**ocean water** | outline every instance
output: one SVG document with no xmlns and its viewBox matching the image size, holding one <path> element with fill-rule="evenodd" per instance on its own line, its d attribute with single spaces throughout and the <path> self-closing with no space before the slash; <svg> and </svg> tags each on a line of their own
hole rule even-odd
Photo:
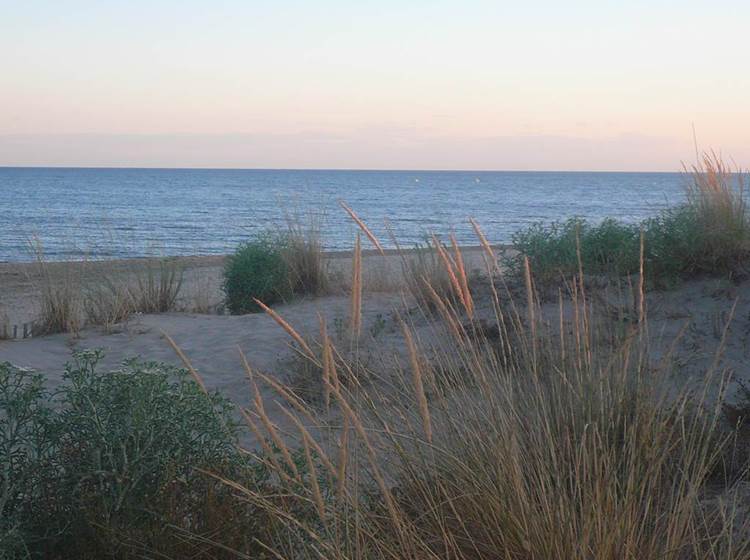
<svg viewBox="0 0 750 560">
<path fill-rule="evenodd" d="M 23 168 L 0 168 L 0 261 L 30 261 L 29 241 L 38 237 L 48 259 L 132 257 L 158 255 L 224 254 L 255 233 L 284 224 L 286 213 L 321 215 L 324 240 L 328 249 L 346 249 L 352 246 L 356 228 L 338 204 L 341 199 L 351 206 L 386 245 L 390 245 L 384 224 L 387 219 L 404 247 L 420 242 L 427 232 L 446 233 L 453 229 L 460 243 L 477 244 L 467 220 L 470 216 L 478 220 L 491 242 L 510 242 L 512 233 L 534 222 L 559 220 L 578 215 L 596 221 L 608 216 L 635 222 L 683 199 L 683 176 L 673 173 L 486 172 L 268 170 Z"/>
</svg>

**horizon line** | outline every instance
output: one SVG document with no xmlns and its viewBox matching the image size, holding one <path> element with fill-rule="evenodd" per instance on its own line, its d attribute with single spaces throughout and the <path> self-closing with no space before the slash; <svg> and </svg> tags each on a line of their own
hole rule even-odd
<svg viewBox="0 0 750 560">
<path fill-rule="evenodd" d="M 678 169 L 671 171 L 662 170 L 658 171 L 640 170 L 608 170 L 574 169 L 563 170 L 557 169 L 548 170 L 538 169 L 491 169 L 447 168 L 428 169 L 408 168 L 374 168 L 318 167 L 313 168 L 275 167 L 237 167 L 187 166 L 183 167 L 175 166 L 96 166 L 80 165 L 76 166 L 66 165 L 10 165 L 0 164 L 0 169 L 59 169 L 82 170 L 141 170 L 168 171 L 172 170 L 205 171 L 290 171 L 309 172 L 313 171 L 328 172 L 360 172 L 441 173 L 610 173 L 653 174 L 679 174 L 684 173 L 684 169 Z"/>
</svg>

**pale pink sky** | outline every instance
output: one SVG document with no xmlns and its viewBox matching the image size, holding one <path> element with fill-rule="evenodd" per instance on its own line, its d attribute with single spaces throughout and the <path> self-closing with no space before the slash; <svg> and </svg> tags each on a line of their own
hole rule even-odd
<svg viewBox="0 0 750 560">
<path fill-rule="evenodd" d="M 326 0 L 315 2 L 190 1 L 133 2 L 68 1 L 0 2 L 0 165 L 431 169 L 674 170 L 693 155 L 692 123 L 702 147 L 719 149 L 742 165 L 750 164 L 750 78 L 746 27 L 750 14 L 747 2 L 729 1 L 534 2 L 387 0 L 377 2 Z"/>
</svg>

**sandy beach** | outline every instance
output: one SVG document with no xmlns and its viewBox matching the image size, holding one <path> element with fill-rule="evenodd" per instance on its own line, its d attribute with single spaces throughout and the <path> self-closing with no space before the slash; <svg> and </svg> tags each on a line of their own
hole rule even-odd
<svg viewBox="0 0 750 560">
<path fill-rule="evenodd" d="M 262 313 L 233 316 L 223 311 L 221 287 L 224 257 L 181 257 L 176 259 L 184 271 L 184 282 L 176 311 L 158 314 L 136 314 L 109 332 L 98 326 L 85 327 L 77 336 L 66 333 L 0 341 L 0 360 L 48 373 L 51 385 L 58 383 L 64 366 L 74 350 L 100 348 L 106 351 L 105 365 L 113 367 L 129 357 L 181 363 L 163 336 L 171 336 L 203 375 L 208 386 L 243 400 L 247 395 L 238 349 L 242 349 L 254 366 L 273 374 L 285 382 L 289 381 L 288 360 L 294 357 L 289 338 L 270 317 Z M 750 280 L 736 284 L 718 278 L 685 282 L 673 290 L 649 292 L 647 299 L 654 356 L 660 356 L 677 339 L 680 343 L 672 349 L 680 366 L 674 373 L 681 379 L 703 372 L 714 358 L 725 324 L 729 325 L 720 358 L 722 364 L 741 380 L 750 377 L 747 364 L 750 357 Z M 366 251 L 364 259 L 363 332 L 373 334 L 364 337 L 362 351 L 387 361 L 403 353 L 403 341 L 392 333 L 398 331 L 397 317 L 407 315 L 414 303 L 403 291 L 400 256 L 391 250 L 383 257 L 375 251 Z M 304 336 L 317 336 L 320 314 L 332 325 L 347 320 L 350 303 L 348 291 L 351 257 L 345 253 L 328 254 L 331 273 L 338 283 L 333 293 L 324 297 L 300 299 L 273 307 Z M 39 304 L 37 264 L 0 264 L 0 310 L 19 324 L 33 320 Z M 479 315 L 490 319 L 493 313 L 489 294 L 481 289 L 484 264 L 479 248 L 466 248 L 463 252 L 467 267 L 479 287 L 476 297 Z M 155 263 L 152 259 L 129 260 L 86 263 L 83 277 L 87 282 L 104 274 L 127 274 Z M 62 281 L 69 277 L 71 263 L 50 263 L 50 268 Z M 419 320 L 413 325 L 418 334 L 428 339 L 434 326 L 429 321 Z M 551 301 L 541 306 L 553 323 L 558 313 L 557 302 Z M 191 307 L 198 299 L 208 303 L 206 312 L 198 313 Z M 599 305 L 608 297 L 606 288 L 597 295 Z M 736 301 L 736 309 L 730 318 L 730 311 Z"/>
<path fill-rule="evenodd" d="M 23 325 L 32 323 L 39 314 L 40 286 L 43 270 L 39 263 L 0 263 L 0 320 L 22 331 Z M 189 256 L 168 258 L 183 273 L 183 283 L 178 298 L 177 309 L 181 311 L 215 313 L 220 312 L 223 296 L 221 288 L 225 256 Z M 79 283 L 99 283 L 106 279 L 126 279 L 152 269 L 156 270 L 163 259 L 155 258 L 136 258 L 115 260 L 55 262 L 44 263 L 44 272 L 49 275 L 54 283 L 74 282 Z M 402 288 L 402 275 L 401 258 L 396 250 L 385 249 L 383 257 L 377 250 L 363 250 L 363 277 L 366 289 L 372 292 L 394 292 Z M 342 251 L 326 253 L 329 269 L 334 285 L 334 291 L 345 291 L 351 275 L 351 253 Z M 465 247 L 463 251 L 469 269 L 476 272 L 484 268 L 481 251 L 478 247 Z M 404 254 L 412 254 L 413 250 L 405 250 Z"/>
</svg>

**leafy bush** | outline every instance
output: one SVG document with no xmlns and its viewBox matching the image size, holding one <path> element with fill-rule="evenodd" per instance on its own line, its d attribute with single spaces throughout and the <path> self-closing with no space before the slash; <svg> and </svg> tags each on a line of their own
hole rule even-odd
<svg viewBox="0 0 750 560">
<path fill-rule="evenodd" d="M 512 242 L 519 253 L 509 258 L 506 262 L 513 271 L 520 274 L 523 267 L 523 259 L 527 257 L 536 279 L 543 282 L 559 278 L 560 274 L 567 275 L 577 272 L 579 265 L 579 249 L 581 261 L 587 272 L 595 274 L 611 272 L 627 274 L 638 270 L 639 258 L 639 230 L 637 226 L 623 224 L 612 219 L 605 219 L 601 224 L 593 225 L 580 218 L 573 218 L 563 222 L 554 222 L 548 225 L 538 223 L 513 235 Z"/>
<path fill-rule="evenodd" d="M 746 210 L 743 179 L 740 174 L 730 172 L 715 155 L 706 155 L 701 167 L 693 168 L 687 188 L 687 202 L 635 225 L 608 218 L 598 224 L 591 224 L 580 218 L 548 224 L 535 224 L 515 234 L 512 239 L 517 254 L 506 258 L 506 265 L 514 272 L 520 275 L 527 257 L 536 280 L 543 282 L 577 273 L 580 263 L 588 273 L 625 275 L 638 272 L 640 264 L 640 235 L 644 237 L 644 265 L 649 280 L 656 284 L 672 283 L 680 278 L 703 273 L 732 273 L 741 270 L 750 253 L 750 224 Z"/>
<path fill-rule="evenodd" d="M 256 492 L 266 488 L 273 493 L 266 464 L 238 451 L 238 428 L 227 400 L 215 393 L 207 394 L 183 370 L 159 363 L 129 361 L 115 371 L 104 373 L 97 371 L 100 352 L 76 353 L 75 362 L 66 367 L 65 384 L 54 398 L 44 391 L 41 377 L 6 363 L 0 365 L 0 558 L 28 557 L 61 558 L 116 558 L 167 557 L 222 558 L 220 545 L 254 555 L 260 550 L 254 540 L 263 533 L 273 534 L 274 521 L 239 498 L 220 478 L 230 477 Z"/>
<path fill-rule="evenodd" d="M 652 284 L 669 284 L 681 278 L 703 273 L 731 273 L 739 269 L 748 256 L 748 237 L 735 231 L 718 230 L 705 222 L 692 206 L 684 205 L 664 212 L 637 225 L 623 223 L 609 218 L 596 225 L 579 218 L 547 225 L 537 223 L 513 235 L 513 243 L 518 253 L 506 258 L 505 263 L 514 274 L 522 274 L 524 258 L 527 258 L 536 279 L 542 283 L 577 273 L 579 268 L 579 250 L 582 267 L 590 274 L 628 275 L 638 273 L 640 264 L 640 238 L 642 230 L 644 239 L 644 264 L 647 277 Z"/>
<path fill-rule="evenodd" d="M 233 466 L 237 428 L 231 419 L 229 403 L 217 394 L 205 394 L 195 382 L 186 377 L 186 372 L 163 364 L 129 361 L 120 369 L 106 375 L 96 374 L 96 364 L 100 357 L 98 352 L 77 354 L 75 365 L 68 366 L 64 376 L 68 382 L 61 394 L 62 410 L 58 418 L 61 426 L 60 444 L 65 451 L 58 459 L 63 473 L 64 494 L 69 496 L 73 509 L 80 512 L 72 522 L 78 526 L 72 531 L 77 540 L 88 534 L 88 541 L 98 541 L 103 550 L 109 550 L 118 539 L 125 543 L 145 540 L 156 520 L 180 524 L 178 512 L 190 504 L 185 513 L 200 507 L 191 489 L 204 478 L 197 469 L 225 469 Z M 176 490 L 181 496 L 176 512 L 167 507 Z"/>
<path fill-rule="evenodd" d="M 287 241 L 282 237 L 265 234 L 239 246 L 233 255 L 229 256 L 225 265 L 223 289 L 227 306 L 231 313 L 236 314 L 260 311 L 254 299 L 260 300 L 269 305 L 285 300 L 291 293 L 289 270 L 284 254 Z"/>
<path fill-rule="evenodd" d="M 34 544 L 34 533 L 31 529 L 35 516 L 35 507 L 39 508 L 45 502 L 44 497 L 45 488 L 42 482 L 55 474 L 52 463 L 55 447 L 54 441 L 56 433 L 52 410 L 49 405 L 49 396 L 44 389 L 42 376 L 13 366 L 7 363 L 0 363 L 0 558 L 22 558 L 28 556 L 28 547 Z"/>
</svg>

